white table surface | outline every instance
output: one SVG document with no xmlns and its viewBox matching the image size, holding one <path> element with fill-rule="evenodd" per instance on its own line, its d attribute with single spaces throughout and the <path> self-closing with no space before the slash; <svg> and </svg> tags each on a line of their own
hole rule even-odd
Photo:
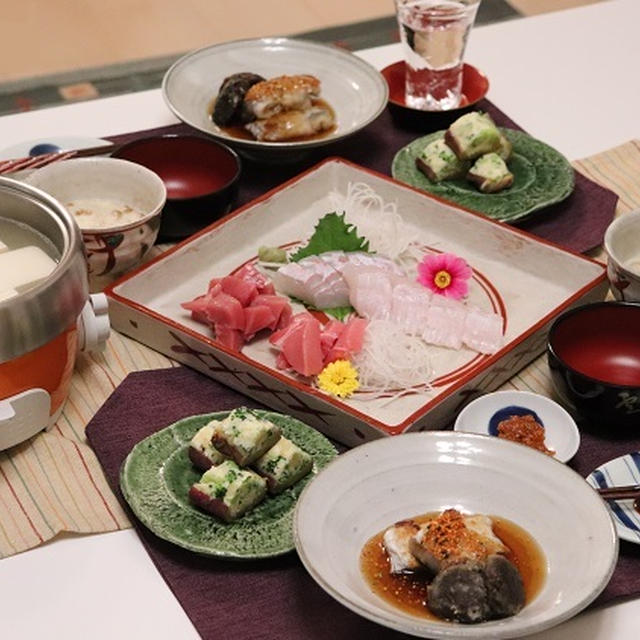
<svg viewBox="0 0 640 640">
<path fill-rule="evenodd" d="M 573 160 L 640 137 L 640 87 L 634 63 L 640 59 L 640 2 L 636 0 L 613 0 L 576 9 L 476 28 L 469 39 L 467 60 L 484 71 L 491 80 L 489 98 L 531 134 L 551 144 Z M 41 547 L 0 561 L 0 636 L 13 640 L 48 638 L 70 640 L 111 640 L 115 638 L 196 639 L 198 634 L 156 570 L 133 530 L 89 536 L 64 536 Z M 154 90 L 0 118 L 0 148 L 29 139 L 67 134 L 96 137 L 176 123 L 163 102 L 159 90 Z M 583 614 L 549 631 L 531 637 L 540 640 L 609 640 L 638 638 L 639 599 Z M 380 69 L 400 57 L 398 44 L 359 52 L 361 56 Z"/>
</svg>

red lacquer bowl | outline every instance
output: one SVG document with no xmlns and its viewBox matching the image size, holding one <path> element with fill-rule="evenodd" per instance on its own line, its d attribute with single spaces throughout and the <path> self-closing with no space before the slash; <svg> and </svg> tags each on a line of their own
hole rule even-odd
<svg viewBox="0 0 640 640">
<path fill-rule="evenodd" d="M 389 98 L 388 107 L 395 122 L 400 125 L 424 131 L 434 131 L 448 127 L 452 122 L 465 113 L 473 109 L 478 102 L 487 95 L 489 87 L 489 79 L 473 65 L 463 64 L 462 98 L 460 106 L 454 109 L 442 111 L 428 111 L 416 109 L 405 105 L 405 61 L 399 61 L 385 68 L 381 72 L 389 87 Z"/>
<path fill-rule="evenodd" d="M 603 302 L 582 306 L 567 312 L 558 318 L 551 327 L 548 339 L 548 358 L 553 381 L 557 391 L 563 400 L 571 405 L 594 426 L 605 429 L 611 427 L 640 427 L 640 304 Z"/>
<path fill-rule="evenodd" d="M 113 155 L 142 165 L 154 171 L 164 181 L 167 191 L 167 199 L 162 214 L 159 236 L 163 239 L 177 239 L 189 236 L 229 212 L 237 193 L 237 184 L 241 169 L 240 159 L 234 151 L 222 143 L 196 135 L 168 134 L 138 139 L 124 145 Z"/>
</svg>

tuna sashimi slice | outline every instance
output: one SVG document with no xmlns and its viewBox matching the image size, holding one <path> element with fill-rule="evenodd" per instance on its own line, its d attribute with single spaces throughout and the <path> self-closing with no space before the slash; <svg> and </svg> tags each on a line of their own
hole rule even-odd
<svg viewBox="0 0 640 640">
<path fill-rule="evenodd" d="M 345 325 L 333 348 L 327 353 L 326 362 L 327 363 L 340 359 L 345 359 L 349 360 L 362 349 L 366 327 L 368 323 L 367 319 L 359 318 L 351 318 Z"/>
<path fill-rule="evenodd" d="M 258 288 L 255 282 L 248 281 L 233 275 L 223 277 L 220 281 L 220 284 L 223 292 L 236 298 L 241 304 L 244 307 L 248 306 L 258 294 Z"/>
<path fill-rule="evenodd" d="M 504 345 L 503 330 L 503 321 L 502 317 L 495 313 L 483 311 L 475 307 L 472 307 L 467 310 L 462 338 L 464 343 L 469 347 L 482 353 L 491 354 L 499 350 Z"/>
<path fill-rule="evenodd" d="M 260 294 L 251 302 L 251 306 L 263 305 L 270 308 L 274 315 L 274 322 L 269 328 L 273 330 L 277 328 L 286 326 L 292 317 L 292 312 L 291 307 L 287 298 L 278 295 Z"/>
<path fill-rule="evenodd" d="M 190 311 L 192 319 L 203 324 L 210 324 L 207 314 L 207 309 L 209 305 L 211 297 L 207 294 L 203 294 L 190 301 L 181 303 L 182 307 Z"/>
<path fill-rule="evenodd" d="M 282 352 L 293 369 L 298 373 L 304 376 L 311 376 L 319 374 L 322 370 L 324 366 L 320 341 L 320 330 L 319 323 L 315 322 L 302 322 L 295 327 L 284 339 L 282 343 Z"/>
<path fill-rule="evenodd" d="M 299 326 L 309 323 L 317 325 L 319 332 L 320 330 L 320 322 L 308 312 L 304 311 L 292 316 L 290 322 L 284 327 L 276 331 L 269 337 L 269 341 L 275 346 L 282 349 L 282 344 L 289 334 L 297 330 Z"/>
<path fill-rule="evenodd" d="M 322 327 L 321 336 L 321 346 L 324 358 L 334 345 L 345 327 L 344 323 L 336 319 L 332 319 Z"/>
<path fill-rule="evenodd" d="M 280 370 L 284 370 L 286 371 L 291 370 L 291 365 L 287 360 L 283 352 L 279 352 L 276 357 L 276 368 Z"/>
<path fill-rule="evenodd" d="M 254 337 L 257 332 L 263 329 L 271 327 L 277 320 L 271 308 L 265 305 L 250 306 L 244 309 L 245 320 L 244 329 L 244 337 L 247 341 Z"/>
<path fill-rule="evenodd" d="M 230 328 L 224 325 L 216 324 L 214 328 L 216 340 L 225 346 L 235 351 L 240 351 L 245 343 L 242 331 Z"/>
<path fill-rule="evenodd" d="M 275 292 L 273 285 L 268 278 L 264 275 L 252 264 L 246 264 L 233 274 L 233 275 L 256 285 L 259 294 L 265 293 L 266 294 L 274 294 Z"/>
<path fill-rule="evenodd" d="M 235 298 L 225 293 L 221 292 L 210 299 L 206 309 L 206 314 L 209 321 L 217 325 L 223 325 L 231 329 L 244 330 L 244 311 L 240 302 Z"/>
</svg>

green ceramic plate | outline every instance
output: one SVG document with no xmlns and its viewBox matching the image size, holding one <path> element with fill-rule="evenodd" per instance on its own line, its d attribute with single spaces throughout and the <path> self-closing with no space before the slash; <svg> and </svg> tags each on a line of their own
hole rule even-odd
<svg viewBox="0 0 640 640">
<path fill-rule="evenodd" d="M 134 447 L 122 465 L 120 476 L 120 484 L 124 497 L 139 520 L 156 535 L 177 545 L 199 553 L 231 559 L 255 559 L 280 555 L 293 549 L 293 512 L 300 493 L 313 476 L 338 454 L 327 439 L 314 429 L 291 417 L 273 412 L 258 411 L 265 417 L 281 427 L 282 433 L 312 456 L 314 460 L 313 472 L 278 496 L 269 496 L 260 504 L 236 522 L 228 524 L 197 509 L 188 500 L 189 487 L 203 475 L 192 466 L 187 453 L 190 440 L 200 428 L 213 419 L 223 419 L 229 412 L 222 412 L 192 416 L 179 421 L 147 437 Z"/>
<path fill-rule="evenodd" d="M 505 222 L 515 222 L 540 209 L 561 201 L 570 195 L 574 187 L 574 171 L 567 159 L 556 150 L 520 131 L 502 128 L 501 130 L 513 145 L 513 153 L 507 164 L 514 175 L 514 183 L 509 189 L 493 194 L 482 194 L 474 185 L 463 178 L 435 183 L 428 179 L 415 165 L 415 159 L 427 144 L 443 135 L 445 131 L 439 131 L 418 139 L 401 149 L 394 158 L 392 165 L 392 175 L 395 179 L 472 210 L 482 213 L 490 218 Z"/>
</svg>

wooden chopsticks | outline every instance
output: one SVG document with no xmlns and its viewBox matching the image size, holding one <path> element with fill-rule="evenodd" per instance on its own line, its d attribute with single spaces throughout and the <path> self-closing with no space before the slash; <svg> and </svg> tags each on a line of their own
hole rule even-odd
<svg viewBox="0 0 640 640">
<path fill-rule="evenodd" d="M 595 489 L 604 500 L 613 500 L 636 499 L 640 498 L 640 485 L 626 485 L 628 486 L 623 486 L 600 488 Z"/>
<path fill-rule="evenodd" d="M 5 160 L 0 160 L 0 175 L 12 173 L 23 170 L 40 168 L 49 164 L 71 158 L 86 157 L 113 153 L 120 146 L 118 145 L 108 144 L 77 150 L 71 150 L 49 153 L 40 155 L 21 158 Z"/>
</svg>

